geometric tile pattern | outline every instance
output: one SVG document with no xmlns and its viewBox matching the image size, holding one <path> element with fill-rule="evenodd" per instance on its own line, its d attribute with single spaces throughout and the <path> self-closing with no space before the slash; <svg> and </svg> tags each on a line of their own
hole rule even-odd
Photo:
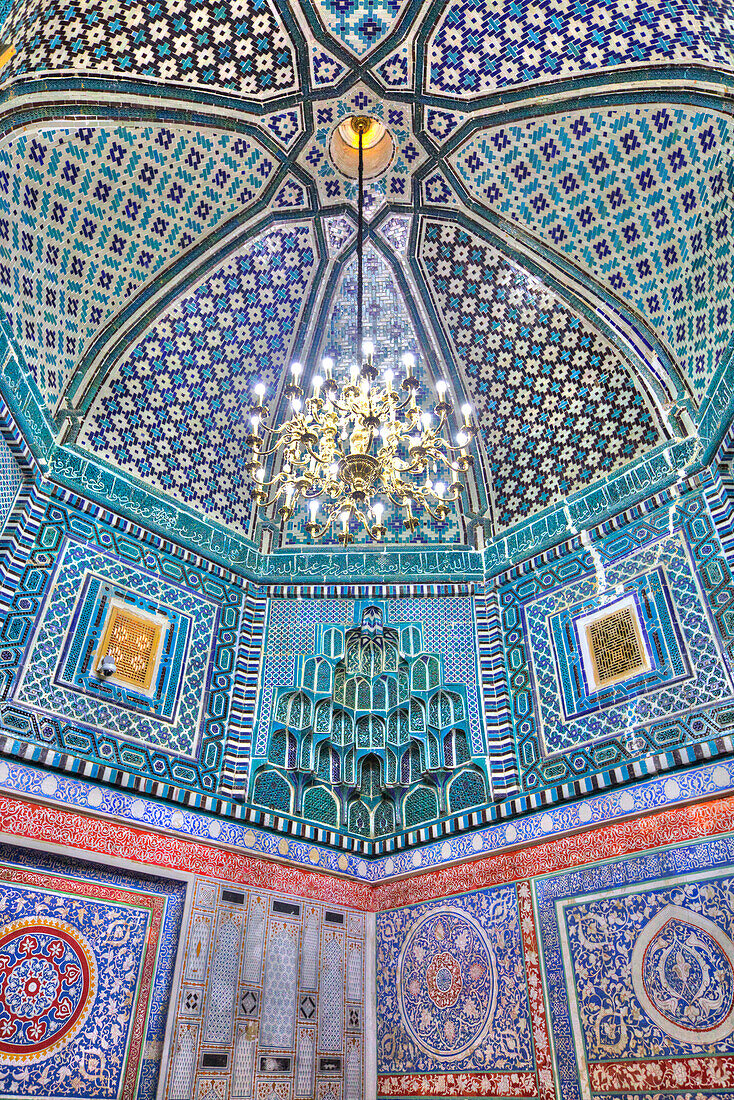
<svg viewBox="0 0 734 1100">
<path fill-rule="evenodd" d="M 106 741 L 105 735 L 130 736 L 156 749 L 191 757 L 197 757 L 201 708 L 208 681 L 217 605 L 194 592 L 186 593 L 180 589 L 150 577 L 71 540 L 59 556 L 54 585 L 36 623 L 40 628 L 33 642 L 31 651 L 12 696 L 20 702 L 69 719 L 88 723 Z M 80 640 L 75 634 L 66 639 L 68 624 L 79 617 L 79 596 L 96 573 L 116 595 L 117 583 L 124 576 L 129 587 L 150 605 L 157 597 L 176 609 L 191 624 L 196 624 L 185 667 L 185 685 L 175 719 L 133 706 L 131 699 L 116 698 L 112 692 L 80 695 L 76 679 L 69 684 L 66 671 L 58 683 L 54 676 L 60 657 L 62 670 L 67 647 L 74 644 L 81 649 Z M 98 749 L 102 759 L 114 760 L 113 748 L 108 743 Z"/>
<path fill-rule="evenodd" d="M 181 563 L 161 550 L 154 552 L 141 540 L 90 522 L 71 510 L 49 503 L 13 606 L 3 622 L 0 667 L 3 688 L 2 731 L 14 737 L 21 729 L 26 740 L 44 751 L 70 753 L 98 771 L 107 768 L 145 776 L 146 782 L 177 783 L 211 793 L 218 787 L 233 686 L 234 655 L 242 594 L 239 587 Z M 192 636 L 182 680 L 182 691 L 174 723 L 106 698 L 92 698 L 54 680 L 58 659 L 88 572 L 102 579 L 110 589 L 131 587 L 137 596 L 172 607 L 192 623 Z M 34 658 L 23 665 L 23 656 L 30 639 Z"/>
<path fill-rule="evenodd" d="M 567 720 L 611 706 L 691 674 L 677 623 L 667 598 L 665 580 L 659 569 L 630 581 L 621 602 L 619 585 L 614 594 L 585 600 L 582 604 L 568 607 L 547 617 L 547 628 L 550 635 L 563 716 Z M 586 633 L 590 628 L 586 620 L 593 613 L 596 618 L 625 614 L 625 607 L 642 629 L 641 643 L 644 655 L 640 669 L 634 668 L 614 682 L 598 685 L 590 673 Z M 623 638 L 611 637 L 611 657 L 620 661 L 625 654 Z"/>
<path fill-rule="evenodd" d="M 377 45 L 392 31 L 401 12 L 407 5 L 407 0 L 318 0 L 317 9 L 328 31 L 358 57 L 362 57 Z"/>
<path fill-rule="evenodd" d="M 422 384 L 416 398 L 428 407 L 435 402 L 432 379 L 427 375 L 425 358 L 420 348 L 415 329 L 393 270 L 378 250 L 368 244 L 364 253 L 364 338 L 372 340 L 376 349 L 375 365 L 381 373 L 389 367 L 396 374 L 396 387 L 406 372 L 400 360 L 405 351 L 415 355 L 418 364 L 414 372 Z M 335 378 L 348 378 L 350 365 L 356 361 L 357 331 L 355 302 L 357 290 L 357 260 L 351 257 L 343 267 L 340 281 L 330 304 L 330 313 L 324 326 L 321 347 L 316 349 L 315 362 L 322 356 L 330 356 L 335 362 Z M 454 507 L 442 523 L 427 516 L 415 535 L 405 530 L 403 523 L 404 513 L 386 500 L 383 522 L 387 528 L 389 543 L 460 543 L 462 536 Z M 309 545 L 313 541 L 304 528 L 309 515 L 303 506 L 286 526 L 285 544 L 298 543 Z M 336 543 L 338 532 L 334 532 L 319 542 Z M 359 543 L 369 541 L 367 534 L 361 531 L 354 536 Z"/>
<path fill-rule="evenodd" d="M 412 192 L 412 175 L 426 159 L 426 155 L 413 135 L 410 108 L 405 104 L 390 101 L 378 96 L 366 84 L 360 83 L 351 88 L 349 93 L 337 99 L 314 103 L 314 134 L 299 155 L 298 160 L 302 167 L 315 181 L 318 189 L 320 209 L 348 203 L 356 209 L 358 188 L 356 180 L 347 179 L 337 171 L 332 162 L 329 147 L 332 132 L 341 120 L 354 114 L 367 114 L 383 121 L 392 135 L 395 145 L 395 152 L 387 170 L 378 178 L 365 183 L 365 216 L 370 219 L 385 202 L 410 204 Z"/>
<path fill-rule="evenodd" d="M 310 227 L 294 226 L 271 231 L 244 247 L 195 290 L 169 308 L 142 340 L 118 362 L 90 408 L 79 443 L 124 470 L 212 519 L 247 533 L 251 504 L 248 476 L 242 467 L 242 449 L 250 424 L 242 419 L 252 400 L 252 387 L 258 379 L 266 385 L 266 400 L 273 400 L 315 264 L 315 244 Z"/>
<path fill-rule="evenodd" d="M 668 534 L 667 509 L 661 509 L 649 526 L 639 522 L 627 539 L 611 533 L 598 547 L 604 558 L 609 591 L 600 599 L 594 574 L 587 565 L 577 571 L 568 560 L 561 571 L 547 569 L 533 576 L 532 586 L 524 585 L 522 596 L 510 582 L 500 592 L 514 731 L 525 791 L 573 781 L 651 754 L 674 749 L 716 736 L 717 727 L 705 719 L 704 711 L 719 703 L 723 715 L 731 712 L 734 686 L 729 668 L 721 652 L 711 618 L 722 607 L 732 607 L 732 580 L 700 497 L 686 502 L 684 530 Z M 650 610 L 644 613 L 650 625 L 659 617 L 662 597 L 667 605 L 657 630 L 664 633 L 659 648 L 670 667 L 663 677 L 654 675 L 644 689 L 632 679 L 628 695 L 619 685 L 612 698 L 597 697 L 598 708 L 579 707 L 569 716 L 561 702 L 569 693 L 558 686 L 566 660 L 558 662 L 551 641 L 568 609 L 583 604 L 586 610 L 598 610 L 612 601 L 619 585 L 627 596 L 636 589 L 645 604 L 638 579 L 642 578 Z M 665 578 L 665 590 L 655 595 L 655 575 Z M 707 593 L 703 599 L 697 585 L 702 579 Z M 650 648 L 661 665 L 652 636 Z M 722 628 L 724 638 L 732 632 Z"/>
<path fill-rule="evenodd" d="M 4 29 L 17 51 L 9 67 L 11 75 L 48 71 L 90 72 L 100 75 L 113 73 L 230 90 L 245 96 L 265 99 L 295 91 L 298 85 L 293 47 L 275 5 L 268 0 L 225 0 L 215 7 L 192 3 L 138 5 L 133 12 L 124 0 L 20 0 L 13 8 Z"/>
<path fill-rule="evenodd" d="M 674 354 L 695 394 L 702 397 L 734 332 L 734 311 L 730 302 L 734 217 L 728 197 L 734 184 L 734 164 L 730 158 L 734 131 L 725 116 L 691 108 L 654 105 L 572 113 L 551 119 L 480 131 L 452 159 L 472 195 L 572 259 L 647 319 Z"/>
<path fill-rule="evenodd" d="M 11 512 L 15 498 L 22 482 L 20 467 L 3 437 L 0 437 L 0 533 Z"/>
<path fill-rule="evenodd" d="M 538 511 L 649 450 L 658 440 L 658 433 L 642 394 L 637 390 L 618 352 L 587 322 L 538 281 L 506 261 L 492 246 L 459 226 L 426 221 L 418 253 L 441 321 L 445 326 L 468 383 L 468 391 L 487 450 L 487 465 L 491 474 L 495 529 L 499 530 Z"/>
<path fill-rule="evenodd" d="M 593 0 L 580 6 L 573 0 L 543 0 L 529 7 L 506 0 L 453 0 L 444 10 L 428 44 L 426 89 L 431 93 L 474 98 L 500 88 L 539 80 L 548 81 L 571 77 L 587 71 L 652 62 L 699 62 L 734 68 L 734 37 L 730 5 L 693 0 L 685 6 L 669 4 L 668 0 Z"/>
<path fill-rule="evenodd" d="M 317 1097 L 312 1082 L 316 1061 L 317 1003 L 321 1003 L 335 1026 L 318 1046 L 318 1052 L 342 1052 L 345 1044 L 345 930 L 352 914 L 338 902 L 331 903 L 339 908 L 304 902 L 303 897 L 293 896 L 300 886 L 276 868 L 267 876 L 280 884 L 275 892 L 236 885 L 227 868 L 221 872 L 229 881 L 198 878 L 198 883 L 214 886 L 217 896 L 215 913 L 195 905 L 181 947 L 181 954 L 190 958 L 199 950 L 201 921 L 218 922 L 219 931 L 211 964 L 207 968 L 204 948 L 204 966 L 195 986 L 187 982 L 172 1005 L 177 1027 L 194 1022 L 185 1000 L 194 988 L 218 1016 L 230 1002 L 230 984 L 225 991 L 214 970 L 223 928 L 230 927 L 249 911 L 251 924 L 254 909 L 262 915 L 257 973 L 247 968 L 248 936 L 231 938 L 226 957 L 228 976 L 242 975 L 248 985 L 239 985 L 241 1003 L 247 1012 L 233 1011 L 228 1025 L 224 1020 L 215 1036 L 206 1023 L 193 1034 L 191 1065 L 179 1065 L 172 1059 L 166 1096 L 188 1100 L 203 1093 L 204 1079 L 212 1072 L 200 1063 L 210 1043 L 216 1044 L 218 1054 L 229 1054 L 228 1062 L 215 1072 L 226 1096 L 267 1099 L 277 1081 L 276 1097 Z M 321 990 L 317 996 L 314 982 L 304 986 L 303 973 L 299 979 L 299 948 L 313 952 L 321 974 Z M 350 942 L 362 961 L 364 950 L 364 929 L 349 927 Z M 343 1063 L 328 1074 L 335 1096 L 340 1094 L 344 1070 Z M 359 994 L 353 1007 L 363 1013 L 364 966 L 358 976 Z M 252 1045 L 244 1068 L 242 1047 L 244 1038 Z M 328 975 L 328 988 L 324 989 L 324 974 Z M 324 948 L 318 949 L 323 936 Z"/>
<path fill-rule="evenodd" d="M 254 201 L 275 167 L 275 160 L 249 137 L 190 127 L 128 124 L 117 126 L 27 131 L 0 147 L 0 303 L 39 388 L 52 407 L 77 361 L 103 323 L 162 268 L 225 219 Z"/>
</svg>

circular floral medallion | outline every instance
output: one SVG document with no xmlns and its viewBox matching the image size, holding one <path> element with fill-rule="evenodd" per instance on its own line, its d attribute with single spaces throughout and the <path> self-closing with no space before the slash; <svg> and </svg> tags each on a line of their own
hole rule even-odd
<svg viewBox="0 0 734 1100">
<path fill-rule="evenodd" d="M 482 927 L 469 913 L 450 907 L 442 907 L 424 916 L 415 923 L 405 939 L 398 963 L 398 1002 L 405 1029 L 420 1049 L 445 1060 L 460 1059 L 479 1045 L 488 1030 L 495 1009 L 497 988 L 495 959 Z"/>
<path fill-rule="evenodd" d="M 647 1015 L 667 1034 L 680 1041 L 706 1045 L 728 1037 L 734 1030 L 734 944 L 721 928 L 695 911 L 669 904 L 647 923 L 636 941 L 632 956 L 632 979 L 636 995 Z"/>
<path fill-rule="evenodd" d="M 98 990 L 96 963 L 91 947 L 76 929 L 55 918 L 29 917 L 0 928 L 0 1062 L 29 1063 L 47 1059 L 76 1036 L 86 1020 Z"/>
</svg>

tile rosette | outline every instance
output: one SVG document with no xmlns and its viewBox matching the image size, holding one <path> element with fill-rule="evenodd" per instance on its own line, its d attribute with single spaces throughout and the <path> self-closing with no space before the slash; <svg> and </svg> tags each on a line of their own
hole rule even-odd
<svg viewBox="0 0 734 1100">
<path fill-rule="evenodd" d="M 429 913 L 418 920 L 404 942 L 398 965 L 398 1001 L 401 1017 L 408 1033 L 421 1050 L 443 1060 L 458 1060 L 478 1046 L 491 1024 L 497 997 L 497 975 L 495 957 L 481 924 L 469 914 L 458 909 L 447 907 Z"/>
</svg>

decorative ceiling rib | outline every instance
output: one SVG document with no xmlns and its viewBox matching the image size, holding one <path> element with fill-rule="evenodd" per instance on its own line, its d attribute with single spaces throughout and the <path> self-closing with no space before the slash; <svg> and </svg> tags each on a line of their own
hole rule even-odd
<svg viewBox="0 0 734 1100">
<path fill-rule="evenodd" d="M 366 195 L 368 318 L 380 347 L 420 347 L 430 373 L 444 373 L 473 400 L 481 428 L 480 471 L 466 514 L 442 534 L 443 542 L 464 543 L 466 522 L 483 521 L 497 535 L 657 449 L 682 428 L 660 405 L 672 400 L 705 410 L 734 345 L 734 319 L 729 302 L 734 162 L 730 108 L 722 94 L 734 74 L 734 15 L 730 5 L 701 0 L 596 0 L 522 6 L 511 0 L 221 0 L 165 0 L 151 5 L 120 0 L 14 0 L 3 30 L 17 50 L 3 75 L 5 138 L 0 147 L 0 322 L 65 441 L 246 540 L 255 536 L 246 481 L 240 469 L 251 383 L 261 376 L 274 397 L 291 354 L 304 356 L 309 370 L 326 349 L 344 359 L 355 336 L 348 306 L 353 280 L 356 185 L 336 171 L 328 146 L 335 126 L 352 113 L 381 117 L 395 138 L 395 156 Z M 284 548 L 306 542 L 300 526 L 282 532 Z M 406 542 L 396 523 L 390 540 Z M 426 528 L 425 544 L 442 536 Z"/>
<path fill-rule="evenodd" d="M 567 256 L 647 319 L 672 351 L 698 400 L 705 392 L 732 336 L 734 317 L 730 304 L 732 219 L 731 197 L 734 186 L 731 121 L 718 113 L 657 104 L 579 112 L 513 126 L 492 127 L 477 133 L 450 158 L 471 193 L 488 207 L 536 235 L 545 244 Z"/>
<path fill-rule="evenodd" d="M 242 466 L 243 441 L 250 430 L 247 415 L 255 380 L 262 380 L 273 395 L 287 361 L 295 329 L 317 267 L 317 250 L 312 228 L 306 224 L 272 230 L 250 243 L 204 283 L 169 309 L 142 341 L 118 363 L 93 402 L 83 424 L 78 443 L 138 479 L 224 525 L 248 536 L 251 507 L 249 480 Z"/>
<path fill-rule="evenodd" d="M 277 160 L 250 137 L 190 127 L 126 125 L 31 130 L 0 145 L 0 302 L 34 379 L 50 408 L 54 406 L 78 360 L 107 319 L 151 282 L 163 266 L 201 240 L 222 221 L 251 204 L 277 167 Z"/>
</svg>

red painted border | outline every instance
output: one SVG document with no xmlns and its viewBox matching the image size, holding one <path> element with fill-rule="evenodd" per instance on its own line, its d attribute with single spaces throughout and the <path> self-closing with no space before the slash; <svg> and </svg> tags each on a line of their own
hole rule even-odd
<svg viewBox="0 0 734 1100">
<path fill-rule="evenodd" d="M 538 1096 L 535 1073 L 476 1073 L 459 1071 L 452 1073 L 438 1073 L 391 1075 L 379 1075 L 378 1080 L 378 1097 L 388 1097 L 453 1096 L 459 1097 L 482 1096 L 490 1100 L 494 1097 L 511 1097 L 529 1100 Z"/>
<path fill-rule="evenodd" d="M 156 833 L 71 810 L 24 801 L 0 794 L 0 830 L 15 836 L 69 846 L 150 866 L 161 867 L 260 888 L 276 890 L 318 900 L 323 900 L 367 911 L 371 909 L 371 885 L 254 856 L 242 854 L 184 838 Z"/>
<path fill-rule="evenodd" d="M 373 885 L 260 857 L 233 852 L 202 842 L 152 832 L 72 810 L 25 801 L 2 794 L 0 798 L 0 830 L 14 836 L 70 846 L 108 856 L 121 857 L 147 866 L 161 867 L 265 889 L 272 889 L 316 900 L 324 900 L 366 911 L 381 911 L 520 880 L 627 855 L 734 831 L 734 794 L 706 802 L 669 809 L 647 816 L 590 828 L 568 836 L 529 845 L 516 851 L 502 852 L 390 882 Z"/>
<path fill-rule="evenodd" d="M 589 1065 L 591 1087 L 593 1092 L 641 1091 L 665 1089 L 691 1089 L 695 1090 L 731 1087 L 734 1077 L 734 1056 L 729 1055 L 629 1062 L 595 1063 Z"/>
</svg>

